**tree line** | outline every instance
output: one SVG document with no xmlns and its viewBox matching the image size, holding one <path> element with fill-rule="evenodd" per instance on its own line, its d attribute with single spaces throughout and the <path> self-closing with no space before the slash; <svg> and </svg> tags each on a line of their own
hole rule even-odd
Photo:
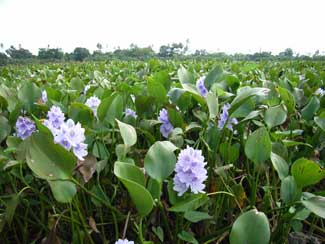
<svg viewBox="0 0 325 244">
<path fill-rule="evenodd" d="M 274 55 L 270 52 L 257 52 L 253 54 L 243 54 L 239 53 L 233 54 L 227 54 L 223 52 L 216 52 L 212 53 L 208 52 L 204 49 L 200 50 L 196 50 L 192 53 L 188 53 L 188 41 L 186 44 L 180 43 L 174 43 L 161 46 L 158 52 L 155 52 L 151 46 L 145 47 L 139 47 L 133 43 L 128 48 L 122 49 L 118 47 L 113 51 L 108 52 L 103 50 L 102 46 L 99 42 L 96 46 L 97 49 L 91 53 L 87 48 L 81 47 L 76 47 L 72 53 L 64 53 L 61 48 L 39 48 L 37 55 L 33 55 L 29 50 L 19 46 L 18 48 L 11 46 L 7 50 L 0 52 L 0 65 L 24 63 L 51 62 L 74 61 L 83 61 L 88 60 L 99 61 L 113 59 L 119 59 L 126 60 L 130 59 L 141 60 L 146 60 L 152 58 L 205 58 L 221 60 L 229 59 L 236 60 L 248 60 L 252 61 L 269 60 L 289 60 L 293 59 L 308 60 L 325 60 L 325 56 L 316 51 L 312 56 L 295 54 L 291 48 L 288 48 L 276 55 Z M 1 44 L 1 50 L 3 50 L 3 44 Z"/>
</svg>

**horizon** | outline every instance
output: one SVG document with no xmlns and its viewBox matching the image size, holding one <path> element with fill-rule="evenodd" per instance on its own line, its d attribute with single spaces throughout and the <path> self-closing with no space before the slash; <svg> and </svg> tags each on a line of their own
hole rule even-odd
<svg viewBox="0 0 325 244">
<path fill-rule="evenodd" d="M 285 2 L 279 0 L 271 1 L 265 1 L 251 0 L 243 2 L 235 0 L 214 2 L 210 0 L 203 1 L 199 4 L 194 1 L 180 1 L 174 2 L 170 0 L 153 2 L 146 0 L 133 1 L 123 0 L 118 2 L 95 0 L 90 3 L 85 1 L 41 0 L 24 1 L 20 0 L 0 0 L 0 22 L 5 23 L 2 27 L 4 35 L 0 42 L 4 44 L 3 52 L 12 45 L 18 48 L 19 44 L 36 55 L 39 48 L 61 48 L 65 52 L 72 52 L 75 47 L 85 47 L 92 52 L 97 49 L 96 44 L 101 43 L 103 47 L 103 52 L 112 51 L 118 47 L 125 49 L 134 44 L 140 47 L 153 46 L 154 51 L 158 51 L 160 46 L 180 42 L 184 44 L 189 40 L 189 52 L 204 49 L 211 53 L 222 52 L 229 54 L 241 53 L 246 54 L 252 54 L 258 52 L 270 52 L 275 55 L 290 47 L 295 53 L 303 55 L 313 55 L 318 49 L 321 54 L 325 54 L 325 33 L 321 31 L 325 19 L 322 13 L 325 3 L 319 0 L 307 3 L 303 0 L 297 1 L 290 0 Z"/>
</svg>

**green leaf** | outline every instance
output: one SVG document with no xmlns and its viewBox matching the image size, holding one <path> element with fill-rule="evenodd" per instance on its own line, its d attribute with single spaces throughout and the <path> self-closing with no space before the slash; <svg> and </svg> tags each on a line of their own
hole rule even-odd
<svg viewBox="0 0 325 244">
<path fill-rule="evenodd" d="M 96 165 L 96 170 L 98 177 L 100 173 L 104 170 L 108 163 L 108 160 L 100 160 L 102 161 L 98 161 Z"/>
<path fill-rule="evenodd" d="M 117 161 L 115 162 L 114 173 L 117 177 L 129 180 L 134 182 L 144 187 L 145 187 L 145 178 L 144 173 L 136 166 L 125 162 L 121 162 Z"/>
<path fill-rule="evenodd" d="M 136 129 L 135 131 L 134 127 L 128 124 L 122 122 L 116 119 L 117 122 L 120 130 L 121 135 L 123 139 L 125 145 L 129 147 L 134 146 L 132 145 L 136 144 L 137 138 Z"/>
<path fill-rule="evenodd" d="M 225 162 L 230 163 L 234 162 L 238 159 L 239 155 L 240 145 L 239 143 L 236 143 L 232 145 L 229 144 L 229 142 L 224 142 L 220 144 L 219 150 L 222 157 L 225 161 Z"/>
<path fill-rule="evenodd" d="M 260 115 L 262 112 L 258 110 L 257 112 L 256 110 L 251 112 L 244 118 L 244 119 L 240 121 L 240 123 L 245 121 L 253 119 Z"/>
<path fill-rule="evenodd" d="M 294 97 L 287 89 L 280 87 L 277 88 L 277 89 L 279 93 L 281 98 L 285 104 L 287 108 L 289 113 L 293 113 L 295 110 L 295 101 Z"/>
<path fill-rule="evenodd" d="M 202 105 L 206 104 L 203 98 L 198 92 L 196 87 L 195 84 L 194 76 L 187 70 L 182 66 L 181 67 L 178 71 L 178 76 L 181 84 L 184 90 L 188 92 Z"/>
<path fill-rule="evenodd" d="M 280 131 L 275 131 L 273 135 L 271 136 L 274 136 L 276 138 L 282 139 L 287 137 L 291 137 L 300 136 L 302 135 L 304 131 L 299 129 L 294 130 Z"/>
<path fill-rule="evenodd" d="M 10 135 L 10 133 L 11 129 L 8 121 L 6 117 L 0 115 L 0 143 L 4 140 L 5 140 L 8 135 Z"/>
<path fill-rule="evenodd" d="M 138 211 L 140 216 L 143 217 L 150 213 L 153 207 L 153 200 L 151 195 L 145 187 L 145 178 L 143 172 L 137 167 L 131 164 L 126 163 L 122 162 L 115 162 L 114 168 L 114 172 L 115 176 L 119 178 L 119 179 L 127 189 Z"/>
<path fill-rule="evenodd" d="M 94 114 L 92 110 L 87 106 L 84 104 L 75 102 L 71 104 L 69 110 L 69 117 L 75 121 L 75 122 L 79 122 L 83 125 L 91 126 L 92 122 L 94 118 Z"/>
<path fill-rule="evenodd" d="M 206 88 L 209 90 L 213 84 L 213 83 L 217 82 L 221 80 L 223 76 L 223 71 L 221 66 L 219 65 L 218 65 L 208 73 L 204 81 Z"/>
<path fill-rule="evenodd" d="M 171 83 L 170 76 L 168 72 L 168 70 L 162 70 L 158 72 L 153 75 L 153 80 L 154 80 L 160 83 L 164 86 L 166 90 L 169 90 L 170 88 Z"/>
<path fill-rule="evenodd" d="M 210 219 L 213 217 L 211 216 L 207 213 L 198 211 L 187 211 L 189 212 L 185 212 L 184 217 L 186 219 L 191 222 L 195 223 L 199 222 L 203 220 Z"/>
<path fill-rule="evenodd" d="M 123 113 L 123 99 L 121 95 L 116 94 L 104 99 L 103 99 L 99 106 L 98 105 L 97 113 L 98 119 L 102 122 L 107 122 L 113 124 L 114 124 L 116 118 L 117 119 L 121 120 Z"/>
<path fill-rule="evenodd" d="M 161 182 L 169 176 L 173 171 L 175 167 L 176 161 L 176 157 L 174 152 L 177 148 L 175 145 L 168 141 L 158 141 L 151 146 L 148 151 L 145 157 L 144 161 L 144 165 L 145 169 L 149 176 Z"/>
<path fill-rule="evenodd" d="M 245 152 L 246 156 L 256 164 L 260 164 L 270 158 L 272 147 L 271 141 L 269 137 L 269 135 L 267 131 L 264 127 L 258 129 L 251 134 L 249 136 L 246 142 L 245 147 Z"/>
<path fill-rule="evenodd" d="M 49 128 L 46 126 L 39 120 L 38 119 L 37 117 L 33 116 L 33 118 L 35 122 L 37 128 L 39 132 L 40 132 L 45 135 L 47 135 L 52 138 L 53 138 L 53 135 Z"/>
<path fill-rule="evenodd" d="M 16 209 L 20 201 L 19 195 L 18 194 L 14 194 L 6 203 L 6 207 L 5 214 L 4 218 L 9 225 L 11 225 Z"/>
<path fill-rule="evenodd" d="M 180 239 L 189 243 L 195 244 L 199 244 L 199 242 L 195 239 L 193 235 L 188 232 L 184 231 L 183 231 L 177 235 L 179 239 Z"/>
<path fill-rule="evenodd" d="M 54 197 L 58 202 L 67 203 L 71 202 L 77 191 L 75 184 L 69 181 L 55 180 L 48 180 L 48 182 L 50 186 Z"/>
<path fill-rule="evenodd" d="M 144 96 L 137 96 L 135 101 L 136 109 L 137 112 L 139 116 L 145 115 L 149 116 L 152 115 L 155 106 L 154 105 L 154 97 Z"/>
<path fill-rule="evenodd" d="M 152 230 L 162 243 L 163 243 L 164 239 L 164 234 L 163 230 L 160 226 L 156 227 L 155 228 L 153 225 Z"/>
<path fill-rule="evenodd" d="M 286 177 L 288 176 L 289 168 L 289 167 L 286 161 L 280 156 L 272 152 L 271 153 L 271 161 L 275 170 L 276 170 L 278 174 L 280 179 L 282 180 Z"/>
<path fill-rule="evenodd" d="M 301 145 L 307 146 L 311 148 L 313 148 L 313 146 L 307 143 L 296 141 L 288 140 L 284 139 L 283 141 L 282 139 L 283 144 L 287 147 L 291 147 Z"/>
<path fill-rule="evenodd" d="M 166 109 L 168 110 L 168 117 L 171 123 L 174 127 L 177 127 L 182 128 L 183 126 L 183 120 L 181 115 L 180 112 L 179 112 L 174 109 L 170 108 Z"/>
<path fill-rule="evenodd" d="M 17 93 L 14 89 L 10 89 L 3 84 L 1 85 L 0 86 L 0 96 L 4 98 L 6 101 L 8 105 L 8 111 L 10 112 L 14 111 L 19 100 L 17 98 Z"/>
<path fill-rule="evenodd" d="M 173 205 L 175 205 L 178 201 L 179 197 L 178 197 L 176 192 L 173 189 L 174 185 L 172 180 L 168 180 L 167 186 L 168 198 L 169 202 Z"/>
<path fill-rule="evenodd" d="M 255 102 L 253 98 L 254 97 L 251 97 L 241 104 L 236 110 L 232 112 L 231 117 L 234 118 L 239 118 L 248 116 L 255 108 Z"/>
<path fill-rule="evenodd" d="M 286 121 L 287 117 L 287 113 L 283 107 L 282 105 L 277 105 L 279 106 L 271 107 L 266 110 L 264 119 L 266 123 L 269 128 L 283 124 Z"/>
<path fill-rule="evenodd" d="M 105 145 L 101 142 L 99 141 L 95 141 L 93 145 L 92 152 L 93 155 L 98 158 L 103 159 L 108 159 L 110 156 L 109 152 Z"/>
<path fill-rule="evenodd" d="M 206 203 L 209 199 L 205 194 L 197 194 L 193 195 L 189 196 L 191 197 L 186 198 L 181 201 L 176 203 L 175 205 L 170 208 L 169 207 L 169 211 L 174 212 L 186 212 L 195 210 Z"/>
<path fill-rule="evenodd" d="M 36 105 L 35 104 L 37 101 L 41 96 L 41 91 L 34 83 L 30 82 L 26 82 L 18 91 L 18 97 L 19 99 L 29 112 L 32 112 Z"/>
<path fill-rule="evenodd" d="M 177 103 L 181 96 L 185 93 L 186 93 L 186 90 L 181 88 L 171 88 L 168 93 L 168 96 L 171 102 L 173 103 Z"/>
<path fill-rule="evenodd" d="M 182 84 L 189 83 L 189 84 L 193 84 L 195 83 L 194 76 L 186 69 L 182 66 L 178 69 L 177 74 L 179 79 Z"/>
<path fill-rule="evenodd" d="M 293 164 L 291 168 L 291 173 L 295 179 L 297 183 L 298 187 L 304 187 L 309 185 L 313 185 L 317 183 L 322 179 L 324 175 L 323 171 L 319 165 L 315 162 L 304 158 L 301 158 L 296 160 Z"/>
<path fill-rule="evenodd" d="M 234 111 L 242 104 L 248 99 L 253 96 L 266 96 L 269 90 L 268 88 L 264 88 L 256 87 L 252 88 L 247 86 L 239 89 L 238 88 L 237 95 L 231 103 L 230 114 Z"/>
<path fill-rule="evenodd" d="M 161 193 L 162 183 L 152 178 L 149 178 L 147 186 L 147 188 L 151 194 L 153 199 L 158 199 L 159 201 Z"/>
<path fill-rule="evenodd" d="M 82 81 L 81 82 L 80 78 L 76 77 L 73 77 L 70 81 L 70 86 L 71 88 L 80 92 L 83 91 L 84 87 L 84 85 Z"/>
<path fill-rule="evenodd" d="M 160 83 L 152 80 L 150 81 L 149 79 L 148 84 L 148 94 L 153 97 L 154 97 L 156 101 L 158 104 L 162 104 L 166 102 L 167 98 L 167 93 L 165 87 Z"/>
<path fill-rule="evenodd" d="M 314 114 L 317 112 L 320 106 L 320 103 L 317 97 L 313 96 L 309 102 L 301 111 L 302 116 L 305 120 L 309 120 L 313 119 Z"/>
<path fill-rule="evenodd" d="M 203 97 L 199 94 L 195 85 L 193 84 L 184 83 L 184 85 L 182 82 L 182 86 L 184 89 L 185 90 L 191 94 L 199 104 L 204 105 L 205 103 L 205 101 Z"/>
<path fill-rule="evenodd" d="M 263 212 L 259 212 L 255 209 L 254 209 L 240 215 L 233 224 L 230 235 L 230 244 L 268 244 L 270 240 L 270 229 L 268 220 L 266 216 Z"/>
<path fill-rule="evenodd" d="M 206 99 L 209 111 L 210 116 L 209 117 L 210 119 L 214 119 L 218 114 L 218 101 L 217 96 L 213 93 L 209 92 L 207 95 Z"/>
<path fill-rule="evenodd" d="M 304 206 L 312 212 L 317 215 L 321 217 L 321 218 L 325 218 L 325 197 L 319 196 L 315 196 L 313 197 L 306 199 L 308 200 L 303 200 L 301 201 Z"/>
<path fill-rule="evenodd" d="M 314 120 L 317 125 L 324 131 L 325 131 L 325 112 L 322 112 L 318 117 L 314 117 Z"/>
<path fill-rule="evenodd" d="M 291 203 L 299 199 L 299 198 L 301 194 L 301 190 L 298 189 L 296 182 L 293 176 L 288 176 L 281 181 L 280 195 L 282 200 L 286 203 Z"/>
<path fill-rule="evenodd" d="M 40 133 L 33 133 L 33 135 L 28 138 L 24 141 L 27 147 L 27 153 L 26 157 L 27 163 L 29 167 L 38 177 L 49 180 L 59 180 L 70 179 L 72 176 L 73 170 L 76 164 L 76 157 L 70 152 L 64 149 L 61 145 L 55 144 L 50 137 L 44 134 Z"/>
</svg>

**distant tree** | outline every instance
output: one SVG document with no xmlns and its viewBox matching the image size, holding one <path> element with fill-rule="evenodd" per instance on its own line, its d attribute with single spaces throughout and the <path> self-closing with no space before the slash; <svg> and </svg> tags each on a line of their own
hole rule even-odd
<svg viewBox="0 0 325 244">
<path fill-rule="evenodd" d="M 313 58 L 315 58 L 319 56 L 320 55 L 320 51 L 318 50 L 317 49 L 313 55 Z"/>
<path fill-rule="evenodd" d="M 204 56 L 208 55 L 208 52 L 204 49 L 200 49 L 202 50 L 195 50 L 194 54 L 192 55 L 197 56 Z"/>
<path fill-rule="evenodd" d="M 8 58 L 6 54 L 1 52 L 0 53 L 0 66 L 6 65 L 8 62 Z"/>
<path fill-rule="evenodd" d="M 158 56 L 163 57 L 167 57 L 169 58 L 177 56 L 184 55 L 188 49 L 188 48 L 187 44 L 185 47 L 182 43 L 173 43 L 170 45 L 171 44 L 166 45 L 162 45 L 159 50 Z"/>
<path fill-rule="evenodd" d="M 188 39 L 186 39 L 186 43 L 183 49 L 182 55 L 183 54 L 184 55 L 188 52 L 189 48 L 190 40 Z"/>
<path fill-rule="evenodd" d="M 96 46 L 99 52 L 102 52 L 102 49 L 103 47 L 101 43 L 97 43 L 97 45 Z"/>
<path fill-rule="evenodd" d="M 10 46 L 10 48 L 6 50 L 6 52 L 11 58 L 16 59 L 25 59 L 32 58 L 33 56 L 33 54 L 27 49 L 22 48 L 20 44 L 19 46 L 21 47 L 18 49 L 17 50 L 14 46 Z"/>
<path fill-rule="evenodd" d="M 179 55 L 183 54 L 184 45 L 181 43 L 172 43 L 171 47 L 172 49 L 173 56 L 175 55 Z"/>
<path fill-rule="evenodd" d="M 74 60 L 78 61 L 82 61 L 86 58 L 90 56 L 90 53 L 88 49 L 86 48 L 79 47 L 75 48 L 73 52 L 73 56 Z"/>
<path fill-rule="evenodd" d="M 280 57 L 291 58 L 293 57 L 293 50 L 290 48 L 286 48 L 284 51 L 279 53 L 279 55 Z"/>
<path fill-rule="evenodd" d="M 168 44 L 168 46 L 164 45 L 162 45 L 159 50 L 158 56 L 163 57 L 172 57 L 173 55 L 173 53 L 171 48 Z"/>
<path fill-rule="evenodd" d="M 38 54 L 38 58 L 45 60 L 59 60 L 63 59 L 64 54 L 63 53 L 61 49 L 57 48 L 51 48 L 53 49 L 45 48 L 40 48 Z"/>
<path fill-rule="evenodd" d="M 270 53 L 272 52 L 268 52 L 262 51 L 264 52 L 257 52 L 251 55 L 247 55 L 249 59 L 254 61 L 265 60 L 269 60 L 273 58 L 272 54 Z"/>
</svg>

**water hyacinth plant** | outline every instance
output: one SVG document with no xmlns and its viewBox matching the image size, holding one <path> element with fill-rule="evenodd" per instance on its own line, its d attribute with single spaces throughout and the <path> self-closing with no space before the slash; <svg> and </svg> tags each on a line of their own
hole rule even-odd
<svg viewBox="0 0 325 244">
<path fill-rule="evenodd" d="M 206 88 L 204 83 L 205 79 L 205 76 L 200 77 L 197 81 L 196 84 L 197 89 L 202 97 L 206 97 L 208 92 L 207 88 Z"/>
<path fill-rule="evenodd" d="M 27 117 L 25 117 L 19 116 L 16 122 L 16 126 L 17 136 L 23 140 L 24 140 L 30 136 L 35 132 L 36 128 L 35 123 Z"/>
<path fill-rule="evenodd" d="M 130 116 L 128 117 L 133 117 L 135 120 L 137 116 L 135 111 L 129 108 L 126 108 L 124 112 L 126 118 L 127 117 Z"/>
<path fill-rule="evenodd" d="M 228 110 L 232 107 L 231 106 L 228 102 L 227 104 L 223 105 L 222 112 L 220 115 L 220 118 L 218 122 L 218 128 L 221 129 L 223 129 L 227 124 L 227 128 L 232 131 L 233 129 L 233 125 L 234 125 L 238 124 L 238 120 L 235 118 L 230 118 L 229 120 L 229 114 Z"/>
<path fill-rule="evenodd" d="M 97 96 L 93 96 L 87 99 L 85 104 L 90 108 L 92 109 L 95 116 L 97 116 L 97 109 L 101 102 L 101 101 Z"/>
<path fill-rule="evenodd" d="M 206 162 L 204 162 L 204 158 L 201 150 L 196 150 L 188 146 L 186 149 L 182 150 L 178 156 L 178 160 L 176 164 L 175 171 L 176 173 L 174 179 L 174 191 L 178 192 L 178 196 L 182 196 L 190 187 L 192 193 L 196 194 L 200 192 L 204 193 L 205 186 L 204 182 L 207 178 L 207 171 L 205 168 Z"/>
<path fill-rule="evenodd" d="M 54 137 L 54 142 L 61 145 L 68 151 L 72 150 L 74 154 L 79 160 L 83 161 L 85 156 L 88 154 L 87 149 L 87 144 L 84 143 L 85 139 L 86 139 L 84 133 L 85 133 L 85 129 L 81 127 L 80 123 L 75 124 L 73 120 L 69 119 L 64 123 L 65 117 L 63 113 L 60 108 L 56 106 L 52 106 L 47 115 L 47 119 L 42 123 L 49 128 L 52 133 Z"/>
<path fill-rule="evenodd" d="M 50 110 L 48 111 L 46 120 L 44 120 L 44 125 L 45 125 L 50 129 L 53 134 L 54 136 L 56 132 L 56 130 L 60 129 L 61 125 L 62 125 L 65 119 L 64 113 L 62 111 L 59 106 L 52 106 Z"/>
<path fill-rule="evenodd" d="M 283 62 L 234 62 L 230 60 L 219 62 L 207 59 L 201 60 L 169 60 L 131 61 L 109 60 L 101 62 L 60 63 L 5 67 L 0 69 L 0 243 L 122 243 L 157 244 L 214 243 L 244 244 L 293 243 L 302 237 L 310 243 L 324 243 L 324 191 L 325 165 L 324 161 L 325 113 L 322 92 L 325 65 L 321 62 Z M 49 101 L 42 100 L 42 93 L 46 89 Z M 89 80 L 92 88 L 85 92 Z"/>
<path fill-rule="evenodd" d="M 174 128 L 172 124 L 170 122 L 168 117 L 168 113 L 166 109 L 164 107 L 161 111 L 160 109 L 158 120 L 163 123 L 162 124 L 160 127 L 160 131 L 163 136 L 163 137 L 168 138 L 168 135 L 172 132 Z"/>
<path fill-rule="evenodd" d="M 85 129 L 81 127 L 80 123 L 75 124 L 73 120 L 72 119 L 68 119 L 67 121 L 61 124 L 60 128 L 55 131 L 54 138 L 54 142 L 63 146 L 68 151 L 72 149 L 72 150 L 74 154 L 79 160 L 83 161 L 85 156 L 88 154 L 87 149 L 87 144 L 84 143 L 85 139 L 85 134 L 84 136 Z"/>
</svg>

